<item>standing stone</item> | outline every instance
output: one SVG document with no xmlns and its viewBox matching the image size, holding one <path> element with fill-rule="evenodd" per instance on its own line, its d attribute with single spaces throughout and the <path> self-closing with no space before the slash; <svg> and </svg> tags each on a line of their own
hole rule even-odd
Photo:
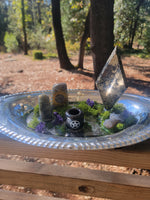
<svg viewBox="0 0 150 200">
<path fill-rule="evenodd" d="M 111 109 L 116 102 L 127 88 L 126 84 L 126 80 L 124 71 L 122 65 L 121 60 L 117 52 L 117 48 L 115 47 L 109 58 L 106 63 L 103 69 L 96 82 L 97 87 L 99 91 L 104 105 L 107 110 Z"/>
<path fill-rule="evenodd" d="M 55 84 L 52 89 L 52 103 L 54 107 L 66 105 L 68 102 L 68 96 L 67 87 L 66 83 L 58 83 L 60 84 Z"/>
<path fill-rule="evenodd" d="M 39 105 L 39 111 L 40 117 L 42 121 L 51 121 L 52 119 L 51 108 L 50 101 L 48 96 L 44 94 L 40 95 L 39 95 L 38 99 Z"/>
</svg>

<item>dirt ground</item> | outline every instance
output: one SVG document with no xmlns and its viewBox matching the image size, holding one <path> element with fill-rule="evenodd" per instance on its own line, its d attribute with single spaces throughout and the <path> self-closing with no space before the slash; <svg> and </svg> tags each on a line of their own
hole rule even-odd
<svg viewBox="0 0 150 200">
<path fill-rule="evenodd" d="M 58 59 L 55 58 L 47 60 L 34 60 L 29 56 L 25 56 L 21 54 L 17 55 L 7 54 L 0 54 L 0 95 L 16 93 L 21 92 L 45 90 L 50 90 L 55 83 L 66 82 L 69 89 L 94 89 L 93 74 L 93 65 L 91 56 L 86 56 L 84 63 L 84 70 L 76 70 L 71 72 L 64 70 L 60 69 Z M 150 60 L 131 56 L 132 57 L 123 57 L 122 60 L 123 65 L 129 86 L 125 93 L 131 93 L 150 97 Z M 109 166 L 107 165 L 78 162 L 66 161 L 61 161 L 50 159 L 45 158 L 41 159 L 37 158 L 22 157 L 18 156 L 2 155 L 0 157 L 3 158 L 17 160 L 23 160 L 29 162 L 37 162 L 49 164 L 62 165 L 68 165 L 74 167 L 80 167 L 110 171 L 139 174 L 145 175 L 149 175 L 149 172 L 145 170 L 135 169 L 128 169 L 125 167 Z M 76 195 L 64 194 L 58 194 L 53 192 L 42 190 L 34 190 L 29 188 L 19 187 L 4 185 L 0 185 L 0 188 L 5 188 L 3 189 L 24 192 L 35 194 L 49 196 L 62 197 L 67 198 L 73 200 L 87 199 L 88 200 L 98 200 L 101 198 L 85 197 Z M 71 60 L 74 65 L 78 64 L 77 63 L 77 56 L 74 56 Z"/>
<path fill-rule="evenodd" d="M 5 54 L 0 54 L 0 93 L 6 94 L 9 93 L 14 93 L 31 91 L 50 90 L 55 83 L 66 82 L 69 89 L 94 89 L 93 74 L 93 65 L 91 56 L 86 56 L 84 63 L 84 70 L 75 70 L 71 72 L 64 70 L 60 69 L 59 63 L 58 59 L 54 58 L 46 60 L 34 60 L 29 56 L 25 56 L 21 54 L 17 55 Z M 150 96 L 150 60 L 131 56 L 132 57 L 123 57 L 122 61 L 129 86 L 126 92 L 146 96 Z M 77 55 L 71 59 L 71 60 L 74 65 L 78 64 L 77 63 Z"/>
</svg>

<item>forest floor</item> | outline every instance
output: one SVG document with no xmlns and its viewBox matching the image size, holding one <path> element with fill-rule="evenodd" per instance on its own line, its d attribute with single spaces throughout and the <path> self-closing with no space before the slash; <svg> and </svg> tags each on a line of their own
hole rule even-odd
<svg viewBox="0 0 150 200">
<path fill-rule="evenodd" d="M 67 83 L 68 89 L 94 89 L 93 74 L 93 65 L 91 56 L 86 56 L 84 63 L 84 70 L 79 70 L 67 71 L 60 68 L 58 59 L 56 58 L 44 60 L 34 60 L 29 56 L 25 56 L 21 54 L 16 55 L 10 54 L 0 54 L 0 96 L 5 94 L 9 94 L 21 92 L 26 92 L 44 90 L 51 90 L 53 84 L 63 82 Z M 129 86 L 125 93 L 131 93 L 150 97 L 150 60 L 131 56 L 129 57 L 122 57 L 122 61 L 125 72 Z M 16 155 L 12 156 L 8 155 L 1 155 L 0 157 L 3 158 L 18 160 L 23 160 L 29 162 L 37 162 L 49 164 L 62 165 L 68 165 L 74 167 L 82 167 L 86 168 L 120 172 L 127 173 L 132 173 L 146 175 L 150 175 L 150 172 L 146 170 L 134 169 L 128 169 L 125 167 L 121 167 L 99 164 L 95 164 L 71 161 L 61 161 L 50 159 L 45 158 L 41 159 L 37 158 L 21 157 Z M 31 193 L 40 195 L 60 197 L 69 198 L 67 199 L 76 200 L 84 199 L 91 200 L 98 200 L 101 198 L 85 197 L 76 195 L 64 194 L 58 194 L 53 192 L 42 190 L 34 190 L 29 188 L 19 187 L 4 185 L 0 185 L 0 188 L 5 188 L 3 189 L 10 190 Z M 76 66 L 78 57 L 74 56 L 70 61 Z"/>
<path fill-rule="evenodd" d="M 84 70 L 78 70 L 68 71 L 60 69 L 59 62 L 57 58 L 53 58 L 45 60 L 34 60 L 29 56 L 25 56 L 21 54 L 16 55 L 6 54 L 0 54 L 0 93 L 6 94 L 13 93 L 32 91 L 47 90 L 51 90 L 53 84 L 63 82 L 67 83 L 68 89 L 94 89 L 93 74 L 93 65 L 91 56 L 86 56 L 84 62 Z M 129 86 L 126 92 L 145 96 L 150 96 L 150 60 L 132 56 L 130 57 L 123 57 L 122 60 L 123 65 Z M 78 57 L 74 56 L 71 60 L 74 65 L 77 65 L 77 61 Z"/>
</svg>

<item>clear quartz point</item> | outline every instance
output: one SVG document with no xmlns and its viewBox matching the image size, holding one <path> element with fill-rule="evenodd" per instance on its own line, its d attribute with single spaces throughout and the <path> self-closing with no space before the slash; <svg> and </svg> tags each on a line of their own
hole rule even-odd
<svg viewBox="0 0 150 200">
<path fill-rule="evenodd" d="M 121 96 L 127 88 L 126 79 L 122 64 L 120 57 L 118 53 L 117 47 L 115 47 L 107 61 L 102 71 L 97 79 L 96 84 L 102 99 L 104 105 L 107 110 L 111 109 L 116 102 Z"/>
</svg>

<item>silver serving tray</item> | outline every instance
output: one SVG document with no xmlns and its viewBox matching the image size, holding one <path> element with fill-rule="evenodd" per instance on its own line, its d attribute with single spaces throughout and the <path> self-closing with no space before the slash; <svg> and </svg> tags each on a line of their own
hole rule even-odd
<svg viewBox="0 0 150 200">
<path fill-rule="evenodd" d="M 94 137 L 66 137 L 37 133 L 28 128 L 23 117 L 24 113 L 31 110 L 37 103 L 39 94 L 44 93 L 51 97 L 51 91 L 38 91 L 40 92 L 23 93 L 4 96 L 0 98 L 0 133 L 20 142 L 33 145 L 48 148 L 60 149 L 77 150 L 89 150 L 108 149 L 122 147 L 138 143 L 150 138 L 150 98 L 129 94 L 124 94 L 118 101 L 119 103 L 123 103 L 127 109 L 131 112 L 136 116 L 138 120 L 137 124 L 130 127 L 120 132 L 110 135 Z M 92 90 L 68 90 L 69 102 L 86 100 L 89 98 L 96 101 L 100 103 L 102 102 L 98 91 Z"/>
</svg>

